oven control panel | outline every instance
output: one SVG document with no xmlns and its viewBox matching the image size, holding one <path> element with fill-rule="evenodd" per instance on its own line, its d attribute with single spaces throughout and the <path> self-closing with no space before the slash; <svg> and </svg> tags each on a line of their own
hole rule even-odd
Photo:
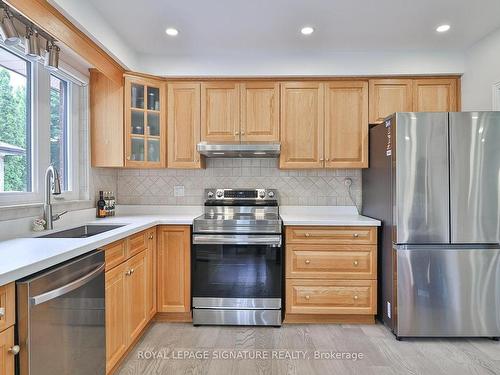
<svg viewBox="0 0 500 375">
<path fill-rule="evenodd" d="M 277 191 L 274 189 L 205 189 L 205 196 L 207 200 L 272 200 L 277 200 Z"/>
</svg>

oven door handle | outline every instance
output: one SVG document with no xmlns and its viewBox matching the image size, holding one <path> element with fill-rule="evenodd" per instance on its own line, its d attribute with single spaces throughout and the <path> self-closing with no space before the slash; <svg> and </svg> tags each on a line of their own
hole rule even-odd
<svg viewBox="0 0 500 375">
<path fill-rule="evenodd" d="M 201 244 L 199 245 L 208 244 L 224 244 L 247 245 L 268 245 L 273 247 L 277 247 L 281 246 L 281 235 L 255 235 L 251 236 L 243 235 L 205 235 L 193 234 L 193 244 Z"/>
</svg>

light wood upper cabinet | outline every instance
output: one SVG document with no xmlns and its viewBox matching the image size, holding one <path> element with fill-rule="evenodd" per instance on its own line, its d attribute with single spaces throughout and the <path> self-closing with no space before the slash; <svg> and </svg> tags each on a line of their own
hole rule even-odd
<svg viewBox="0 0 500 375">
<path fill-rule="evenodd" d="M 454 78 L 437 78 L 433 79 L 417 79 L 413 81 L 413 112 L 435 112 L 458 111 L 457 84 L 457 80 Z"/>
<path fill-rule="evenodd" d="M 320 168 L 324 166 L 323 157 L 324 106 L 324 84 L 317 82 L 283 82 L 281 86 L 281 144 L 280 167 L 285 169 L 302 168 Z"/>
<path fill-rule="evenodd" d="M 167 164 L 169 168 L 201 168 L 203 165 L 199 154 L 196 149 L 196 145 L 200 142 L 201 138 L 200 131 L 200 123 L 201 89 L 199 83 L 169 83 L 168 88 L 168 159 Z"/>
<path fill-rule="evenodd" d="M 91 69 L 89 86 L 90 96 L 90 125 L 91 147 L 91 163 L 92 167 L 124 167 L 124 141 L 123 108 L 124 104 L 123 97 L 123 83 L 119 85 L 95 69 Z"/>
<path fill-rule="evenodd" d="M 219 82 L 210 82 L 201 84 L 201 140 L 209 142 L 236 142 L 240 140 L 240 83 L 221 81 Z"/>
<path fill-rule="evenodd" d="M 157 234 L 158 236 L 158 264 L 157 268 L 158 276 L 158 283 L 157 308 L 159 312 L 189 312 L 191 296 L 190 293 L 190 226 L 159 226 Z"/>
<path fill-rule="evenodd" d="M 378 123 L 388 116 L 395 112 L 410 112 L 413 110 L 412 105 L 412 79 L 371 79 L 369 82 L 369 121 L 372 125 Z"/>
<path fill-rule="evenodd" d="M 280 96 L 279 83 L 270 81 L 263 82 L 246 82 L 241 84 L 241 140 L 247 142 L 279 142 L 279 98 Z"/>
<path fill-rule="evenodd" d="M 160 80 L 149 79 L 130 76 L 125 76 L 125 100 L 124 109 L 125 143 L 125 167 L 159 168 L 166 166 L 166 94 L 165 83 Z"/>
<path fill-rule="evenodd" d="M 330 168 L 364 168 L 368 167 L 368 83 L 365 81 L 336 81 L 326 83 L 325 96 L 325 140 L 324 144 L 325 150 L 325 167 Z"/>
</svg>

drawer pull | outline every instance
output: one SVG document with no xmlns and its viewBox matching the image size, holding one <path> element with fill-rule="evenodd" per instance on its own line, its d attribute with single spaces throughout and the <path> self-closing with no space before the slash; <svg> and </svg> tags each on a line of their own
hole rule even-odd
<svg viewBox="0 0 500 375">
<path fill-rule="evenodd" d="M 306 259 L 305 262 L 305 264 L 310 264 L 310 260 L 308 259 Z"/>
<path fill-rule="evenodd" d="M 356 260 L 354 260 L 353 263 L 354 266 L 358 266 L 359 262 Z"/>
<path fill-rule="evenodd" d="M 305 233 L 305 237 L 310 237 L 310 233 Z"/>
<path fill-rule="evenodd" d="M 8 352 L 13 355 L 17 355 L 20 351 L 20 347 L 19 345 L 15 345 L 10 348 L 9 348 Z"/>
<path fill-rule="evenodd" d="M 306 300 L 310 300 L 310 296 L 308 295 L 306 295 L 305 298 Z"/>
<path fill-rule="evenodd" d="M 359 236 L 359 234 L 358 233 L 354 233 L 353 236 L 353 237 L 358 238 Z"/>
<path fill-rule="evenodd" d="M 152 239 L 153 239 L 153 235 L 152 234 L 147 238 Z"/>
<path fill-rule="evenodd" d="M 5 307 L 0 307 L 0 317 L 4 317 L 6 313 L 6 311 Z"/>
<path fill-rule="evenodd" d="M 354 300 L 358 300 L 358 295 L 354 295 L 353 298 Z"/>
<path fill-rule="evenodd" d="M 131 270 L 127 270 L 125 273 L 126 276 L 130 276 L 132 273 L 132 271 Z"/>
</svg>

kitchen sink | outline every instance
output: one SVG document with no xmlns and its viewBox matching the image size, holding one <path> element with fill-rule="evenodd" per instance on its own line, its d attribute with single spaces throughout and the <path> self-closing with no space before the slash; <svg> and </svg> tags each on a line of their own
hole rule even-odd
<svg viewBox="0 0 500 375">
<path fill-rule="evenodd" d="M 85 238 L 89 237 L 122 227 L 125 225 L 108 225 L 90 224 L 82 226 L 73 228 L 56 232 L 38 237 L 41 238 Z"/>
</svg>

